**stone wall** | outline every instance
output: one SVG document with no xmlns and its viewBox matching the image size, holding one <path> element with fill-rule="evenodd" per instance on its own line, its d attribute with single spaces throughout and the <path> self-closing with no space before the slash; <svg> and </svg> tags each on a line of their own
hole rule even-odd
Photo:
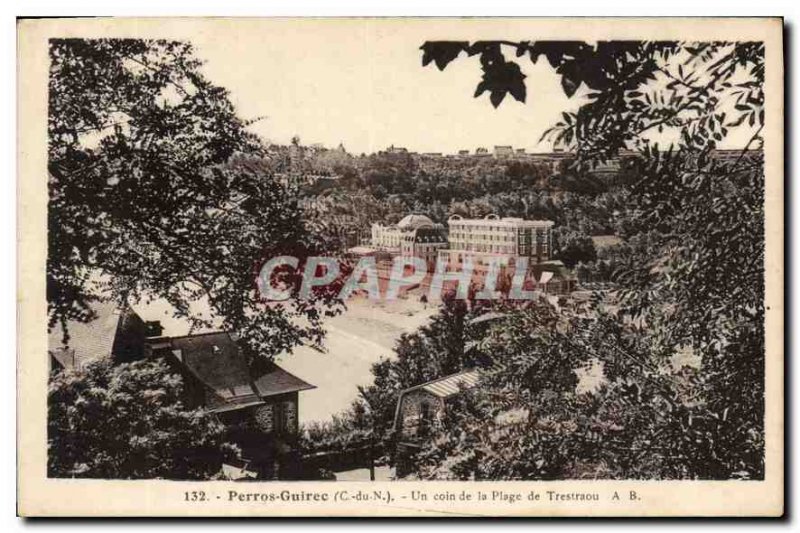
<svg viewBox="0 0 800 533">
<path fill-rule="evenodd" d="M 402 436 L 407 438 L 416 436 L 420 426 L 421 417 L 424 407 L 424 403 L 428 405 L 429 421 L 433 425 L 443 416 L 443 404 L 441 399 L 423 390 L 417 390 L 404 394 L 400 411 L 401 429 Z"/>
<path fill-rule="evenodd" d="M 293 434 L 298 431 L 298 416 L 297 393 L 274 398 L 270 398 L 266 404 L 259 406 L 252 411 L 252 421 L 257 428 L 265 433 Z"/>
<path fill-rule="evenodd" d="M 266 433 L 271 433 L 274 429 L 274 405 L 268 402 L 267 404 L 257 407 L 253 413 L 253 420 L 257 428 Z"/>
</svg>

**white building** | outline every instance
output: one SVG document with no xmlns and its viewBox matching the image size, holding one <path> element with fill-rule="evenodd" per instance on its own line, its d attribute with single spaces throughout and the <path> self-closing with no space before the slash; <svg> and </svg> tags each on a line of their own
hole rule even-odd
<svg viewBox="0 0 800 533">
<path fill-rule="evenodd" d="M 416 255 L 416 252 L 425 248 L 425 250 L 446 246 L 446 240 L 444 236 L 444 227 L 440 224 L 435 224 L 428 216 L 416 214 L 409 214 L 395 225 L 384 225 L 376 223 L 371 226 L 372 246 L 377 250 L 406 255 Z M 424 257 L 427 259 L 427 252 Z"/>
<path fill-rule="evenodd" d="M 509 145 L 496 145 L 494 148 L 494 153 L 495 157 L 508 157 L 513 156 L 514 152 L 513 147 Z"/>
<path fill-rule="evenodd" d="M 371 244 L 374 249 L 383 251 L 398 252 L 402 241 L 402 233 L 396 226 L 392 225 L 385 226 L 379 223 L 374 223 L 371 227 Z"/>
<path fill-rule="evenodd" d="M 552 239 L 551 230 L 554 222 L 547 220 L 526 220 L 519 218 L 500 218 L 496 215 L 489 215 L 482 219 L 465 219 L 457 214 L 448 219 L 449 233 L 448 237 L 449 247 L 439 251 L 439 257 L 453 266 L 460 266 L 468 256 L 476 267 L 486 263 L 489 258 L 506 258 L 511 265 L 517 257 L 527 257 L 530 264 L 539 263 L 550 259 Z"/>
</svg>

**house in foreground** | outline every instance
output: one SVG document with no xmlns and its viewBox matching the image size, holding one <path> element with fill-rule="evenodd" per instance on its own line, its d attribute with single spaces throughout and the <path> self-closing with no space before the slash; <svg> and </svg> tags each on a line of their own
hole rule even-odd
<svg viewBox="0 0 800 533">
<path fill-rule="evenodd" d="M 480 378 L 480 369 L 469 369 L 405 389 L 399 395 L 395 413 L 394 428 L 397 440 L 396 459 L 396 471 L 398 477 L 404 477 L 410 470 L 410 462 L 432 432 L 441 422 L 448 407 L 448 402 L 462 391 L 476 386 Z"/>
<path fill-rule="evenodd" d="M 187 403 L 191 408 L 204 407 L 214 412 L 229 429 L 231 440 L 242 449 L 242 459 L 263 479 L 292 477 L 299 466 L 297 450 L 299 403 L 299 392 L 316 388 L 274 363 L 266 361 L 249 363 L 229 333 L 217 331 L 194 335 L 148 339 L 153 355 L 163 357 L 183 376 L 187 394 Z"/>
<path fill-rule="evenodd" d="M 79 369 L 93 362 L 110 359 L 115 363 L 124 363 L 149 358 L 162 358 L 184 380 L 185 404 L 190 408 L 205 408 L 216 414 L 229 430 L 229 440 L 239 445 L 247 472 L 255 472 L 260 479 L 291 478 L 299 467 L 297 445 L 299 425 L 299 392 L 316 388 L 270 361 L 249 362 L 230 334 L 223 331 L 209 331 L 191 334 L 175 334 L 176 328 L 168 326 L 166 336 L 160 320 L 146 321 L 141 317 L 149 314 L 144 310 L 138 313 L 129 307 L 120 308 L 115 303 L 97 303 L 92 306 L 96 319 L 86 323 L 71 321 L 67 324 L 67 337 L 59 326 L 50 333 L 48 352 L 53 371 Z"/>
</svg>

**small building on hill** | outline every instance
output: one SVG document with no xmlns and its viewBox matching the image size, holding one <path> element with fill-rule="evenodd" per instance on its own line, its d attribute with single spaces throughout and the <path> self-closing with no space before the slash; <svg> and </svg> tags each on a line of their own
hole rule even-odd
<svg viewBox="0 0 800 533">
<path fill-rule="evenodd" d="M 537 264 L 531 265 L 529 274 L 537 281 L 533 288 L 549 294 L 566 295 L 577 289 L 577 278 L 574 273 L 567 268 L 561 260 L 549 260 Z"/>
<path fill-rule="evenodd" d="M 623 244 L 624 242 L 621 238 L 615 235 L 598 235 L 596 236 L 591 236 L 591 240 L 596 250 L 602 250 Z"/>
<path fill-rule="evenodd" d="M 431 433 L 441 422 L 446 412 L 448 401 L 462 391 L 476 386 L 480 378 L 480 369 L 469 369 L 405 389 L 399 395 L 395 413 L 394 428 L 397 439 L 396 460 L 397 475 L 401 477 L 408 473 L 414 456 Z"/>
<path fill-rule="evenodd" d="M 514 150 L 512 146 L 508 145 L 500 145 L 494 147 L 494 153 L 495 157 L 499 157 L 500 158 L 505 157 L 509 157 L 514 155 Z"/>
</svg>

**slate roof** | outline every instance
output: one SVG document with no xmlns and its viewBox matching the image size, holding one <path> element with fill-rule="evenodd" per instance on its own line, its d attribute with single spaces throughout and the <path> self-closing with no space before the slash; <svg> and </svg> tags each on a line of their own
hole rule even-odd
<svg viewBox="0 0 800 533">
<path fill-rule="evenodd" d="M 255 386 L 260 396 L 265 397 L 298 391 L 314 389 L 317 388 L 294 375 L 286 371 L 274 363 L 270 363 L 268 368 L 263 373 L 259 372 L 260 376 L 255 381 Z"/>
<path fill-rule="evenodd" d="M 90 307 L 96 315 L 95 319 L 86 323 L 74 320 L 67 322 L 67 328 L 68 340 L 65 346 L 63 328 L 58 324 L 48 333 L 48 352 L 65 368 L 80 368 L 89 363 L 111 357 L 120 322 L 132 311 L 120 309 L 116 302 L 92 302 Z"/>
<path fill-rule="evenodd" d="M 432 227 L 420 227 L 413 231 L 413 242 L 418 243 L 446 243 L 448 242 L 442 230 Z"/>
<path fill-rule="evenodd" d="M 315 387 L 281 368 L 273 362 L 265 362 L 256 369 L 252 369 L 234 341 L 227 332 L 214 332 L 170 339 L 172 354 L 192 374 L 201 382 L 212 390 L 224 402 L 214 410 L 221 412 L 261 404 L 263 398 L 286 393 L 311 389 Z"/>
</svg>

